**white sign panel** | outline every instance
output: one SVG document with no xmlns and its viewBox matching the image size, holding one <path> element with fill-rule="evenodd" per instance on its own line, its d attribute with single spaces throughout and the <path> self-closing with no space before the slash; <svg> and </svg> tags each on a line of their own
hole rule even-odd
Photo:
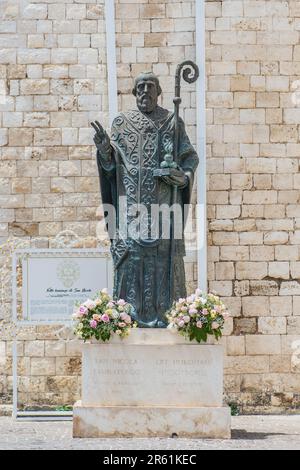
<svg viewBox="0 0 300 470">
<path fill-rule="evenodd" d="M 112 272 L 111 259 L 107 252 L 103 253 L 93 250 L 83 253 L 76 253 L 76 250 L 50 252 L 46 254 L 44 249 L 42 253 L 32 252 L 22 261 L 23 281 L 23 290 L 22 294 L 23 304 L 23 318 L 30 321 L 40 320 L 53 321 L 61 321 L 70 320 L 76 302 L 83 302 L 87 299 L 95 296 L 97 292 L 106 287 L 111 293 L 112 287 Z"/>
</svg>

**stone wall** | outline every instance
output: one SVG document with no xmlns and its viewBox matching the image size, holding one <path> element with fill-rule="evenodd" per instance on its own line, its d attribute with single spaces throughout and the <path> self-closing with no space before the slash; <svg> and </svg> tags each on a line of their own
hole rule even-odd
<svg viewBox="0 0 300 470">
<path fill-rule="evenodd" d="M 223 0 L 206 2 L 208 221 L 208 268 L 209 288 L 222 296 L 232 313 L 223 342 L 227 350 L 225 383 L 227 401 L 234 403 L 244 412 L 295 410 L 299 406 L 300 384 L 300 367 L 292 347 L 300 337 L 300 263 L 299 259 L 300 231 L 298 156 L 299 152 L 298 99 L 300 1 Z M 0 3 L 0 146 L 0 237 L 3 244 L 9 236 L 29 246 L 42 247 L 52 246 L 54 237 L 63 230 L 72 230 L 79 236 L 84 246 L 95 246 L 99 192 L 90 121 L 96 118 L 108 126 L 104 0 L 59 0 L 20 1 L 6 0 Z M 116 30 L 119 109 L 128 109 L 135 103 L 131 94 L 132 78 L 140 71 L 151 69 L 160 77 L 163 90 L 162 106 L 172 108 L 175 66 L 183 59 L 195 59 L 195 1 L 120 0 L 116 2 Z M 20 402 L 54 405 L 70 403 L 78 396 L 80 367 L 78 345 L 57 339 L 55 329 L 39 327 L 23 331 L 20 340 Z M 4 328 L 0 341 L 0 403 L 11 401 L 11 364 L 9 335 Z M 194 86 L 183 86 L 182 114 L 192 141 L 196 140 L 195 116 L 196 96 Z M 11 291 L 6 287 L 2 292 L 1 319 L 10 319 Z M 191 255 L 187 264 L 187 277 L 190 290 L 196 283 L 196 266 Z M 8 252 L 2 248 L 0 260 L 4 264 Z"/>
<path fill-rule="evenodd" d="M 6 243 L 8 236 L 16 239 L 1 248 L 1 276 L 8 267 L 2 268 L 11 250 L 10 246 L 55 247 L 53 238 L 63 230 L 74 232 L 79 239 L 77 247 L 96 246 L 97 209 L 100 201 L 98 180 L 90 121 L 97 118 L 107 126 L 107 93 L 104 2 L 95 0 L 83 1 L 53 1 L 3 0 L 0 4 L 0 109 L 1 113 L 0 148 L 0 232 L 1 242 Z M 40 327 L 23 329 L 18 335 L 19 343 L 19 393 L 20 404 L 38 405 L 54 405 L 71 404 L 78 397 L 80 381 L 80 360 L 78 356 L 78 345 L 57 339 L 56 328 Z M 5 403 L 11 401 L 12 384 L 11 355 L 11 343 L 5 341 L 12 337 L 7 325 L 11 316 L 11 290 L 9 284 L 1 288 L 2 296 L 0 317 L 2 321 L 0 343 L 0 402 Z"/>
<path fill-rule="evenodd" d="M 297 81 L 300 68 L 299 43 L 300 17 L 300 1 L 226 0 L 222 2 L 206 2 L 207 59 L 207 146 L 209 187 L 208 194 L 209 244 L 209 285 L 224 297 L 234 316 L 232 336 L 227 338 L 227 392 L 232 400 L 242 403 L 245 411 L 257 404 L 256 411 L 270 407 L 299 409 L 300 375 L 299 360 L 291 359 L 293 342 L 300 338 L 299 230 L 299 188 L 299 113 L 296 90 L 299 85 Z"/>
<path fill-rule="evenodd" d="M 1 22 L 1 111 L 2 116 L 0 173 L 1 177 L 1 237 L 13 236 L 54 237 L 61 229 L 72 229 L 80 236 L 95 233 L 95 208 L 99 205 L 98 187 L 89 120 L 96 116 L 103 121 L 105 108 L 106 80 L 104 20 L 102 2 L 56 2 L 48 1 L 34 2 L 5 0 L 0 4 Z"/>
</svg>

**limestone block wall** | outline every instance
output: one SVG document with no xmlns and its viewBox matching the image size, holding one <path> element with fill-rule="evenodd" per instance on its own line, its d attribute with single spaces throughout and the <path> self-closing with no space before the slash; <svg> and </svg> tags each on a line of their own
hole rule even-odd
<svg viewBox="0 0 300 470">
<path fill-rule="evenodd" d="M 96 246 L 96 225 L 98 221 L 97 211 L 100 201 L 98 180 L 90 121 L 95 118 L 107 125 L 107 94 L 104 1 L 95 0 L 84 1 L 62 0 L 50 1 L 4 0 L 0 2 L 0 224 L 1 254 L 0 367 L 0 403 L 10 403 L 12 394 L 11 333 L 8 328 L 11 317 L 11 289 L 6 276 L 11 246 L 30 247 L 54 247 L 53 240 L 60 232 L 66 230 L 74 232 L 78 238 L 77 247 Z M 80 393 L 80 362 L 78 346 L 58 339 L 57 327 L 24 328 L 18 335 L 19 343 L 19 403 L 31 405 L 54 405 L 72 404 Z M 16 239 L 7 246 L 7 238 Z"/>
<path fill-rule="evenodd" d="M 44 1 L 38 2 L 3 0 L 0 5 L 1 32 L 0 74 L 1 78 L 1 151 L 0 172 L 1 176 L 0 215 L 0 235 L 4 241 L 7 236 L 52 237 L 64 229 L 74 230 L 80 237 L 95 233 L 95 209 L 99 205 L 98 186 L 89 120 L 96 117 L 105 122 L 106 68 L 103 2 Z"/>
<path fill-rule="evenodd" d="M 271 407 L 299 409 L 300 367 L 296 356 L 300 338 L 299 229 L 299 188 L 299 103 L 298 95 L 300 8 L 300 1 L 225 0 L 216 2 L 206 2 L 207 66 L 207 136 L 209 248 L 209 286 L 221 294 L 234 315 L 232 336 L 227 338 L 227 392 L 233 401 L 243 403 L 244 412 L 255 405 L 257 411 Z"/>
<path fill-rule="evenodd" d="M 222 296 L 232 312 L 223 341 L 226 351 L 225 389 L 227 401 L 234 403 L 244 412 L 299 410 L 300 382 L 299 349 L 300 331 L 300 280 L 299 131 L 300 1 L 223 0 L 206 2 L 207 146 L 207 166 L 208 268 L 209 288 Z M 77 246 L 96 246 L 96 226 L 98 222 L 99 191 L 90 121 L 96 118 L 108 126 L 108 119 L 105 21 L 103 0 L 3 0 L 0 5 L 0 240 L 4 245 L 11 236 L 27 246 L 38 247 L 53 246 L 55 236 L 63 230 L 72 230 L 80 237 Z M 115 4 L 119 109 L 128 109 L 135 104 L 131 93 L 132 79 L 138 72 L 152 69 L 160 78 L 164 93 L 161 104 L 172 109 L 175 66 L 183 59 L 195 59 L 195 1 L 117 0 Z M 19 336 L 20 402 L 43 405 L 71 404 L 78 396 L 80 384 L 80 362 L 78 345 L 58 338 L 55 328 L 39 327 L 24 330 Z M 6 285 L 1 289 L 0 334 L 0 403 L 11 402 L 11 336 L 5 328 L 11 316 L 11 289 Z M 196 141 L 195 113 L 196 95 L 194 86 L 183 85 L 181 113 L 192 141 Z M 195 286 L 197 269 L 192 255 L 186 266 L 189 290 Z M 0 255 L 1 273 L 8 258 L 8 250 L 2 246 Z"/>
</svg>

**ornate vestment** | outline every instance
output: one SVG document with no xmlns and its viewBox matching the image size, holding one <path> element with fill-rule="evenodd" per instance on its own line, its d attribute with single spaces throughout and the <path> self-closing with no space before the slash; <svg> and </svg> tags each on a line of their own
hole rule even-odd
<svg viewBox="0 0 300 470">
<path fill-rule="evenodd" d="M 158 321 L 162 321 L 164 314 L 170 307 L 169 291 L 173 292 L 173 300 L 185 296 L 186 290 L 183 258 L 185 254 L 183 238 L 174 240 L 173 260 L 171 258 L 171 240 L 162 237 L 161 230 L 162 219 L 160 215 L 157 231 L 151 232 L 158 219 L 151 212 L 151 207 L 164 204 L 171 206 L 173 187 L 153 175 L 153 170 L 159 169 L 167 148 L 171 147 L 174 140 L 174 114 L 157 106 L 153 119 L 137 110 L 119 114 L 112 123 L 111 142 L 111 155 L 106 159 L 98 153 L 97 158 L 103 204 L 112 204 L 116 210 L 117 222 L 117 229 L 115 234 L 108 228 L 111 240 L 111 250 L 115 268 L 114 287 L 114 297 L 123 298 L 135 307 L 135 316 L 142 326 L 155 326 Z M 193 176 L 198 164 L 198 157 L 184 129 L 184 123 L 180 119 L 178 158 L 177 162 L 182 170 L 188 175 L 186 185 L 177 191 L 177 202 L 182 208 L 189 204 L 193 181 Z M 141 219 L 145 218 L 143 228 L 137 236 L 133 236 L 127 229 L 134 224 L 137 214 L 137 204 L 143 204 L 147 209 L 147 213 L 143 213 Z M 170 279 L 170 263 L 174 263 L 173 273 Z M 125 208 L 119 201 L 125 201 Z"/>
</svg>

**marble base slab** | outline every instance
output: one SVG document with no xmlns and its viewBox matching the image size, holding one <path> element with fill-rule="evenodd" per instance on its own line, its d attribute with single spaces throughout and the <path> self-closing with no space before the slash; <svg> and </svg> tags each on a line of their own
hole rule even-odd
<svg viewBox="0 0 300 470">
<path fill-rule="evenodd" d="M 176 406 L 182 407 L 222 406 L 223 390 L 223 351 L 221 346 L 180 344 L 176 345 L 134 345 L 125 343 L 104 345 L 94 344 L 85 344 L 83 348 L 82 377 L 82 404 L 90 406 Z"/>
<path fill-rule="evenodd" d="M 191 408 L 169 407 L 96 407 L 82 406 L 81 402 L 77 402 L 74 407 L 73 414 L 73 438 L 84 438 L 139 437 L 172 437 L 176 436 L 184 438 L 202 438 L 229 439 L 231 436 L 230 425 L 230 408 L 226 406 L 218 407 L 195 407 Z"/>
<path fill-rule="evenodd" d="M 132 331 L 129 337 L 123 340 L 115 336 L 109 343 L 90 342 L 82 345 L 82 400 L 74 406 L 74 437 L 134 436 L 138 437 L 151 436 L 170 436 L 174 434 L 182 436 L 199 437 L 226 438 L 230 437 L 230 409 L 223 405 L 223 346 L 214 344 L 199 344 L 188 340 L 165 329 L 137 329 Z"/>
</svg>

